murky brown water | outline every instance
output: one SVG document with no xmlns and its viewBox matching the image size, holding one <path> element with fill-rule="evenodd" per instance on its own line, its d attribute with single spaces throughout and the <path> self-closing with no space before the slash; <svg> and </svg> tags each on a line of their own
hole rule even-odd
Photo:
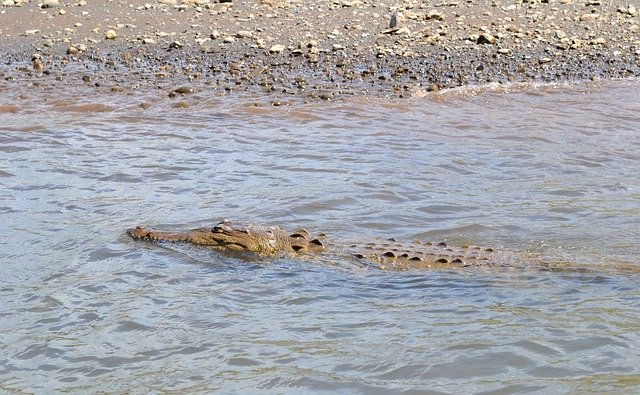
<svg viewBox="0 0 640 395">
<path fill-rule="evenodd" d="M 189 109 L 173 109 L 170 102 L 153 100 L 140 93 L 131 96 L 100 94 L 35 101 L 28 91 L 1 90 L 0 103 L 0 391 L 49 392 L 134 392 L 173 390 L 189 392 L 292 392 L 309 391 L 441 393 L 640 392 L 640 275 L 614 270 L 620 265 L 640 265 L 640 90 L 637 80 L 506 92 L 451 93 L 435 98 L 397 103 L 360 99 L 342 103 L 318 103 L 279 108 L 250 106 L 248 100 L 192 95 Z M 355 239 L 377 236 L 432 239 L 534 252 L 546 257 L 597 267 L 593 272 L 568 272 L 475 270 L 395 273 L 369 270 L 334 261 L 308 262 L 287 258 L 251 263 L 205 251 L 137 243 L 124 236 L 124 229 L 137 224 L 186 227 L 209 224 L 223 218 L 298 226 Z M 141 100 L 155 105 L 145 112 L 137 106 Z"/>
</svg>

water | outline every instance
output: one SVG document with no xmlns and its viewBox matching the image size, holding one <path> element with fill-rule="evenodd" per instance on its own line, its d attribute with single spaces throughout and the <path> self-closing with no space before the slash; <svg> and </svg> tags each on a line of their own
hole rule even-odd
<svg viewBox="0 0 640 395">
<path fill-rule="evenodd" d="M 0 392 L 219 392 L 477 393 L 640 392 L 640 293 L 638 286 L 640 223 L 640 93 L 637 80 L 596 84 L 451 92 L 427 99 L 398 102 L 361 98 L 339 103 L 313 103 L 274 108 L 260 105 L 259 98 L 217 97 L 203 92 L 189 98 L 190 109 L 175 109 L 167 99 L 155 99 L 143 92 L 127 95 L 66 90 L 54 100 L 46 87 L 0 90 Z M 494 270 L 488 269 L 398 273 L 373 270 L 330 258 L 308 261 L 288 257 L 248 261 L 207 251 L 134 242 L 123 231 L 134 225 L 187 228 L 214 223 L 222 218 L 247 220 L 326 232 L 332 236 L 365 239 L 377 236 L 469 243 L 532 253 L 551 259 L 595 268 L 591 271 Z M 142 101 L 154 104 L 148 111 L 137 107 Z M 49 100 L 33 100 L 37 92 Z"/>
</svg>

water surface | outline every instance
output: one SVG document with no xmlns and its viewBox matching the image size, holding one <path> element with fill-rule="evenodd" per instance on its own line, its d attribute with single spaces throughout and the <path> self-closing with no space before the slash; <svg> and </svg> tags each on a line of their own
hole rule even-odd
<svg viewBox="0 0 640 395">
<path fill-rule="evenodd" d="M 361 392 L 477 393 L 640 392 L 640 292 L 638 288 L 640 246 L 640 89 L 634 80 L 596 84 L 450 92 L 421 100 L 395 102 L 360 98 L 338 103 L 297 104 L 278 108 L 262 105 L 259 99 L 220 97 L 202 92 L 188 98 L 190 109 L 175 109 L 170 101 L 139 93 L 128 95 L 68 91 L 46 100 L 33 100 L 34 92 L 0 88 L 0 390 L 34 392 L 145 392 L 174 390 L 193 392 Z M 207 251 L 134 242 L 123 231 L 138 224 L 186 228 L 212 224 L 223 218 L 254 221 L 325 232 L 335 239 L 389 237 L 477 244 L 530 253 L 595 269 L 590 271 L 492 270 L 385 272 L 330 258 L 308 261 L 287 257 L 248 261 Z M 138 106 L 142 101 L 153 104 L 147 111 Z"/>
</svg>

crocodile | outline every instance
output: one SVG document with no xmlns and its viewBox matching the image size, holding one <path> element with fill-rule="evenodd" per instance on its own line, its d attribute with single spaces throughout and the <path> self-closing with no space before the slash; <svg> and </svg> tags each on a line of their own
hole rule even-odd
<svg viewBox="0 0 640 395">
<path fill-rule="evenodd" d="M 330 254 L 337 257 L 359 260 L 383 270 L 434 269 L 454 269 L 475 266 L 514 266 L 532 259 L 523 255 L 501 252 L 489 247 L 471 246 L 452 246 L 444 242 L 425 242 L 416 240 L 412 242 L 400 242 L 395 239 L 376 239 L 372 241 L 340 244 L 334 244 L 324 233 L 313 235 L 304 228 L 289 232 L 278 226 L 268 226 L 251 223 L 230 222 L 225 220 L 212 227 L 203 227 L 191 230 L 175 232 L 156 230 L 140 226 L 127 230 L 127 234 L 137 240 L 144 240 L 160 242 L 180 242 L 209 248 L 217 251 L 234 253 L 250 253 L 262 257 L 275 256 L 279 254 L 292 254 L 298 257 L 316 256 L 320 254 Z"/>
</svg>

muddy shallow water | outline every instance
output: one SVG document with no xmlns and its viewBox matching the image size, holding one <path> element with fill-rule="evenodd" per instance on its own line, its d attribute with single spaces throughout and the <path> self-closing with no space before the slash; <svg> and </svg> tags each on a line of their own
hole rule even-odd
<svg viewBox="0 0 640 395">
<path fill-rule="evenodd" d="M 640 273 L 640 246 L 640 89 L 634 80 L 595 84 L 452 92 L 419 100 L 396 102 L 359 98 L 340 103 L 299 104 L 287 107 L 255 106 L 251 98 L 226 98 L 200 93 L 189 97 L 189 109 L 179 109 L 138 92 L 131 96 L 66 92 L 55 99 L 33 100 L 33 91 L 0 91 L 0 223 L 0 389 L 33 392 L 144 392 L 160 390 L 246 392 L 336 391 L 370 393 L 405 392 L 635 392 L 640 390 Z M 284 257 L 249 261 L 201 250 L 133 242 L 123 232 L 133 225 L 189 228 L 213 223 L 223 218 L 305 227 L 337 237 L 365 239 L 377 236 L 468 243 L 534 253 L 545 258 L 594 267 L 594 271 L 491 270 L 384 272 L 330 258 L 308 261 Z M 139 102 L 153 102 L 149 110 L 140 109 Z"/>
</svg>

